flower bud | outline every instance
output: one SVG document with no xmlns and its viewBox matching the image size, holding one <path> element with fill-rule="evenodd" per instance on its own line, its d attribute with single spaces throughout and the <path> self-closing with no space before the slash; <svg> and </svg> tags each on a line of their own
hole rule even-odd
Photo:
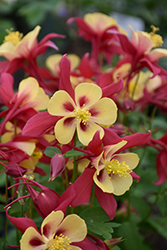
<svg viewBox="0 0 167 250">
<path fill-rule="evenodd" d="M 50 176 L 49 180 L 53 180 L 52 181 L 59 175 L 64 171 L 65 167 L 65 159 L 63 155 L 61 154 L 56 154 L 52 157 L 51 162 L 51 169 Z"/>
</svg>

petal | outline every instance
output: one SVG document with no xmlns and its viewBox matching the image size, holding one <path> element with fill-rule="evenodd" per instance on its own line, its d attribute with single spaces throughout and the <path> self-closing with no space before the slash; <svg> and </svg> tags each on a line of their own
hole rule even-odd
<svg viewBox="0 0 167 250">
<path fill-rule="evenodd" d="M 120 162 L 124 162 L 125 160 L 125 164 L 129 166 L 130 169 L 134 169 L 138 164 L 139 162 L 139 158 L 137 154 L 133 153 L 126 153 L 122 154 L 118 154 L 114 155 L 114 157 L 113 158 L 118 160 Z"/>
<path fill-rule="evenodd" d="M 167 49 L 159 48 L 160 49 L 155 49 L 151 51 L 151 52 L 147 54 L 150 61 L 152 62 L 156 62 L 163 57 L 167 57 Z"/>
<path fill-rule="evenodd" d="M 60 196 L 59 203 L 58 207 L 55 209 L 56 211 L 59 210 L 63 211 L 65 213 L 66 210 L 69 205 L 71 205 L 71 203 L 75 197 L 76 196 L 76 192 L 73 184 L 71 182 L 69 186 L 67 189 L 66 189 L 64 193 Z"/>
<path fill-rule="evenodd" d="M 93 138 L 88 145 L 88 149 L 96 155 L 98 156 L 103 150 L 102 141 L 100 139 L 100 130 L 98 130 L 93 137 Z"/>
<path fill-rule="evenodd" d="M 83 250 L 81 248 L 76 246 L 70 245 L 70 250 Z"/>
<path fill-rule="evenodd" d="M 109 179 L 109 176 L 106 170 L 105 169 L 101 170 L 99 175 L 98 176 L 96 171 L 93 177 L 95 183 L 103 192 L 112 193 L 113 193 L 114 189 L 113 185 L 112 184 L 111 179 Z"/>
<path fill-rule="evenodd" d="M 61 224 L 58 228 L 56 235 L 57 233 L 57 235 L 62 233 L 63 235 L 68 237 L 69 238 L 71 242 L 78 242 L 83 241 L 87 234 L 87 229 L 85 221 L 79 217 L 79 216 L 75 214 L 71 214 L 66 217 L 65 218 Z"/>
<path fill-rule="evenodd" d="M 74 90 L 71 84 L 70 77 L 70 62 L 67 58 L 66 55 L 63 55 L 60 63 L 60 75 L 59 88 L 62 90 L 66 90 L 70 96 L 74 99 Z"/>
<path fill-rule="evenodd" d="M 89 112 L 91 113 L 91 117 L 90 119 L 95 122 L 100 124 L 107 125 L 111 125 L 116 121 L 117 115 L 117 107 L 114 101 L 108 98 L 103 98 L 96 102 L 96 104 L 90 107 Z"/>
<path fill-rule="evenodd" d="M 108 28 L 111 26 L 116 26 L 117 24 L 116 20 L 115 20 L 111 17 L 102 13 L 94 12 L 96 13 L 88 13 L 84 15 L 84 21 L 98 34 L 103 32 Z"/>
<path fill-rule="evenodd" d="M 33 136 L 39 136 L 45 133 L 46 131 L 47 130 L 56 124 L 56 123 L 59 118 L 51 115 L 46 111 L 38 113 L 28 120 L 22 131 L 22 134 L 26 136 L 26 135 Z"/>
<path fill-rule="evenodd" d="M 77 122 L 77 132 L 79 141 L 84 145 L 88 145 L 91 140 L 93 139 L 93 137 L 97 130 L 100 130 L 100 138 L 102 139 L 104 135 L 104 130 L 98 125 L 91 121 L 89 121 L 85 126 L 82 122 L 78 124 Z"/>
<path fill-rule="evenodd" d="M 39 87 L 37 96 L 36 97 L 34 101 L 33 100 L 33 105 L 34 109 L 39 110 L 45 110 L 47 108 L 49 100 L 49 96 L 45 94 L 44 90 L 40 87 Z"/>
<path fill-rule="evenodd" d="M 63 90 L 60 90 L 56 92 L 55 93 L 51 98 L 48 105 L 48 111 L 51 115 L 60 116 L 65 116 L 71 114 L 71 113 L 75 108 L 75 104 L 73 100 L 67 92 Z"/>
<path fill-rule="evenodd" d="M 37 229 L 35 222 L 31 219 L 26 217 L 20 217 L 18 218 L 10 216 L 8 213 L 9 208 L 7 208 L 6 211 L 6 215 L 10 222 L 17 227 L 18 230 L 23 233 L 29 228 L 31 227 L 32 229 L 33 227 L 36 232 L 38 231 L 36 231 Z"/>
<path fill-rule="evenodd" d="M 118 152 L 120 152 L 127 149 L 135 146 L 142 145 L 146 144 L 150 139 L 151 136 L 150 132 L 148 133 L 137 133 L 127 136 L 113 140 L 113 144 L 117 144 L 121 142 L 119 141 L 127 141 L 127 143 L 125 143 L 121 148 L 120 146 L 120 151 L 118 148 Z M 112 140 L 111 143 L 112 145 Z"/>
<path fill-rule="evenodd" d="M 95 193 L 100 205 L 101 205 L 101 206 L 106 212 L 109 216 L 111 220 L 114 218 L 117 206 L 117 203 L 113 195 L 114 194 L 105 193 L 97 186 L 95 184 Z"/>
<path fill-rule="evenodd" d="M 15 148 L 18 148 L 22 150 L 28 154 L 30 157 L 32 155 L 33 151 L 34 151 L 36 146 L 35 147 L 35 142 L 31 141 L 24 141 L 26 142 L 22 141 L 24 142 L 16 142 L 12 143 L 17 147 Z"/>
<path fill-rule="evenodd" d="M 53 211 L 44 219 L 42 224 L 41 227 L 41 231 L 42 235 L 44 235 L 49 239 L 50 239 L 54 236 L 56 232 L 58 227 L 62 221 L 64 217 L 64 213 L 63 212 L 59 210 L 60 211 Z"/>
<path fill-rule="evenodd" d="M 104 147 L 104 157 L 105 159 L 110 161 L 114 153 L 116 152 L 121 148 L 128 142 L 123 140 L 122 141 L 114 145 L 112 145 Z"/>
<path fill-rule="evenodd" d="M 29 250 L 41 250 L 45 248 L 46 247 L 44 239 L 33 227 L 29 227 L 22 236 L 22 237 L 20 241 L 20 249 Z"/>
<path fill-rule="evenodd" d="M 23 106 L 26 103 L 33 101 L 36 97 L 38 93 L 39 89 L 39 85 L 36 79 L 32 77 L 28 77 L 28 78 L 21 81 L 19 85 L 18 92 L 18 97 L 22 94 L 27 98 L 24 100 L 24 104 L 22 103 Z"/>
<path fill-rule="evenodd" d="M 118 175 L 113 175 L 111 178 L 111 179 L 113 186 L 114 189 L 113 194 L 116 195 L 123 195 L 128 189 L 129 191 L 130 186 L 132 185 L 133 179 L 131 175 L 130 176 L 130 173 L 128 177 L 121 176 L 121 177 Z"/>
<path fill-rule="evenodd" d="M 76 190 L 76 195 L 74 199 L 71 203 L 71 206 L 75 207 L 85 203 L 88 203 L 90 199 L 92 189 L 93 181 L 93 175 L 95 171 L 95 169 L 93 168 L 86 168 L 82 174 L 78 177 L 74 184 L 75 192 Z"/>
<path fill-rule="evenodd" d="M 76 67 L 77 69 L 77 67 L 79 64 L 80 60 L 79 56 L 78 56 L 75 54 L 68 54 L 67 57 L 70 62 L 70 67 L 72 72 Z"/>
<path fill-rule="evenodd" d="M 149 38 L 146 32 L 137 31 L 136 34 L 137 32 L 138 38 L 138 50 L 140 54 L 144 53 L 151 50 L 154 46 L 154 45 L 153 41 Z"/>
<path fill-rule="evenodd" d="M 26 34 L 18 45 L 18 49 L 20 44 L 25 44 L 25 46 L 27 46 L 29 50 L 32 48 L 37 37 L 41 28 L 38 24 L 33 30 Z"/>
<path fill-rule="evenodd" d="M 82 107 L 84 105 L 85 105 L 84 107 L 87 108 L 91 106 L 97 102 L 100 99 L 102 95 L 102 91 L 100 87 L 93 83 L 80 83 L 75 89 L 75 100 L 78 107 Z"/>
<path fill-rule="evenodd" d="M 92 159 L 91 164 L 92 166 L 96 168 L 97 172 L 97 175 L 99 175 L 100 169 L 101 171 L 104 167 L 104 165 L 100 164 L 100 162 L 103 158 L 103 152 L 102 150 L 101 154 L 96 157 Z"/>
<path fill-rule="evenodd" d="M 76 127 L 76 119 L 72 117 L 65 117 L 61 119 L 56 123 L 54 131 L 55 131 L 55 136 L 58 141 L 62 144 L 68 144 L 72 139 L 74 135 Z"/>
<path fill-rule="evenodd" d="M 52 55 L 48 57 L 47 56 L 46 63 L 45 61 L 47 67 L 53 72 L 51 73 L 55 73 L 55 74 L 59 73 L 60 69 L 60 61 L 62 57 L 62 54 L 56 54 Z"/>
</svg>

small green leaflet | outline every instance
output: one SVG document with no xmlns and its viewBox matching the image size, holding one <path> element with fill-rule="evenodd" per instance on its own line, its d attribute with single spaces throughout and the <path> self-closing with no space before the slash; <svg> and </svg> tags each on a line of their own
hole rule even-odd
<svg viewBox="0 0 167 250">
<path fill-rule="evenodd" d="M 65 153 L 64 157 L 71 159 L 77 156 L 81 156 L 86 155 L 82 152 L 78 151 L 74 149 L 71 150 Z"/>
<path fill-rule="evenodd" d="M 49 157 L 52 157 L 56 154 L 60 153 L 61 155 L 61 152 L 59 148 L 55 147 L 47 147 L 45 151 L 44 152 L 45 155 Z"/>
<path fill-rule="evenodd" d="M 94 233 L 101 236 L 105 239 L 110 239 L 112 238 L 113 228 L 111 227 L 117 227 L 121 225 L 117 223 L 112 223 L 109 217 L 105 211 L 100 207 L 93 207 L 91 208 L 85 209 L 82 213 L 81 211 L 80 217 L 84 219 L 87 225 L 88 230 L 89 230 Z"/>
</svg>

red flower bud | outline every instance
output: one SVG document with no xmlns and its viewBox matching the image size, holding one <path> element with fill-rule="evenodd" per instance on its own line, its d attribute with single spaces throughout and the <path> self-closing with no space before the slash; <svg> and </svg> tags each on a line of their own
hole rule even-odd
<svg viewBox="0 0 167 250">
<path fill-rule="evenodd" d="M 52 157 L 51 162 L 51 169 L 50 176 L 49 180 L 53 180 L 52 181 L 59 175 L 64 171 L 65 167 L 65 159 L 63 155 L 61 154 L 56 154 Z"/>
</svg>

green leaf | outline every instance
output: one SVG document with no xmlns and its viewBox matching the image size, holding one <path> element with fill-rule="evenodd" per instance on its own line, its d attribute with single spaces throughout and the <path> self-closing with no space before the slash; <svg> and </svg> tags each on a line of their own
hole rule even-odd
<svg viewBox="0 0 167 250">
<path fill-rule="evenodd" d="M 60 149 L 56 147 L 47 147 L 45 151 L 44 152 L 45 155 L 49 157 L 52 157 L 56 154 L 61 153 Z"/>
<path fill-rule="evenodd" d="M 139 213 L 142 218 L 144 218 L 149 212 L 150 208 L 148 204 L 143 200 L 141 198 L 132 196 L 130 200 L 132 205 Z"/>
<path fill-rule="evenodd" d="M 81 212 L 80 217 L 84 219 L 88 229 L 89 230 L 94 233 L 101 236 L 105 239 L 110 239 L 113 232 L 113 230 L 111 226 L 112 224 L 109 217 L 104 210 L 100 207 L 93 207 L 91 208 L 85 209 L 85 210 Z M 116 226 L 116 223 L 113 225 Z"/>
<path fill-rule="evenodd" d="M 86 155 L 82 152 L 78 151 L 74 149 L 73 149 L 71 150 L 67 152 L 66 152 L 64 156 L 67 158 L 72 159 L 74 157 Z"/>
<path fill-rule="evenodd" d="M 167 215 L 167 194 L 162 194 L 164 195 L 160 195 L 157 203 L 158 205 L 159 210 L 163 216 Z"/>
<path fill-rule="evenodd" d="M 144 239 L 142 235 L 140 234 L 139 229 L 135 221 L 136 220 L 136 216 L 134 215 L 135 216 L 131 216 L 130 220 L 122 223 L 121 227 L 118 230 L 118 234 L 125 239 L 125 240 L 120 243 L 119 243 L 121 248 L 125 250 L 145 250 L 151 250 L 149 246 L 144 243 Z"/>
<path fill-rule="evenodd" d="M 116 245 L 116 246 L 113 247 L 112 250 L 121 250 L 121 248 Z"/>
<path fill-rule="evenodd" d="M 148 223 L 161 235 L 166 239 L 167 239 L 167 217 L 162 217 L 154 216 L 152 217 L 148 220 Z"/>
</svg>

